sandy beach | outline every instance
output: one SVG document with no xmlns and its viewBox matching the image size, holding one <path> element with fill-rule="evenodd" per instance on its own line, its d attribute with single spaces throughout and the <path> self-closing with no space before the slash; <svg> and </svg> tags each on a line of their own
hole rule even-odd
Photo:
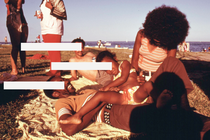
<svg viewBox="0 0 210 140">
<path fill-rule="evenodd" d="M 178 52 L 177 50 L 177 53 L 176 58 L 180 59 L 182 61 L 185 66 L 189 76 L 191 80 L 197 84 L 204 91 L 206 95 L 210 98 L 210 88 L 208 83 L 210 83 L 210 52 Z M 41 59 L 27 59 L 26 62 L 26 72 L 25 74 L 19 73 L 19 76 L 23 77 L 27 76 L 38 75 L 44 75 L 46 69 L 49 69 L 49 60 Z M 10 73 L 11 68 L 10 63 L 10 58 L 11 45 L 7 45 L 1 44 L 3 45 L 0 45 L 1 49 L 0 54 L 1 58 L 0 67 L 0 74 L 5 73 L 5 72 Z M 132 49 L 114 48 L 109 48 L 110 51 L 116 53 L 118 61 L 126 60 L 130 61 L 133 50 Z M 74 52 L 68 52 L 62 51 L 61 54 L 61 61 L 66 62 L 72 57 L 74 56 Z M 26 52 L 26 57 L 31 57 L 36 54 L 40 54 L 47 55 L 49 54 L 45 51 L 30 51 Z M 105 48 L 86 47 L 85 51 L 90 51 L 96 54 L 100 51 L 107 49 Z M 19 72 L 20 70 L 20 61 L 18 57 L 18 62 Z"/>
<path fill-rule="evenodd" d="M 188 97 L 189 102 L 192 107 L 199 113 L 210 117 L 210 85 L 209 87 L 210 79 L 210 52 L 177 52 L 176 57 L 182 61 L 192 82 L 195 89 Z M 21 73 L 20 65 L 20 61 L 18 57 L 18 67 L 19 73 L 18 77 L 37 76 L 41 76 L 45 75 L 47 69 L 49 69 L 50 64 L 48 59 L 26 59 L 26 70 L 25 74 Z M 11 69 L 10 62 L 10 57 L 11 45 L 0 45 L 1 49 L 0 54 L 1 59 L 0 64 L 0 75 L 4 73 L 10 73 Z M 117 48 L 109 49 L 110 51 L 116 53 L 118 61 L 126 60 L 130 61 L 133 50 L 131 49 L 115 49 Z M 72 57 L 74 57 L 74 52 L 67 52 L 61 51 L 61 61 L 66 62 Z M 29 100 L 31 103 L 30 105 L 32 108 L 35 103 L 40 103 L 43 99 L 46 100 L 42 94 L 38 94 L 34 93 L 39 97 L 34 100 L 28 95 Z M 26 57 L 31 57 L 37 54 L 48 55 L 47 51 L 39 51 L 41 52 L 36 51 L 32 52 L 26 52 Z M 97 55 L 99 51 L 105 50 L 107 48 L 99 48 L 87 47 L 84 51 L 90 51 Z M 8 91 L 0 90 L 6 92 L 7 96 L 13 96 L 12 101 L 19 97 L 16 95 L 23 93 L 22 91 L 16 92 L 18 91 L 12 91 L 15 93 L 8 93 Z M 9 102 L 16 112 L 17 114 L 19 109 L 22 109 L 22 107 L 19 108 L 19 106 L 15 108 L 13 104 L 9 98 L 4 96 L 4 100 L 5 104 Z M 126 134 L 126 137 L 130 135 L 129 133 L 118 131 L 120 130 L 113 130 L 113 132 L 119 132 L 121 137 L 124 134 Z M 10 119 L 10 113 L 6 112 L 4 117 Z M 68 71 L 63 71 L 62 75 L 68 75 L 71 73 Z M 75 137 L 79 136 L 80 139 L 85 133 L 78 133 Z M 22 128 L 24 128 L 24 123 L 28 118 L 23 118 L 23 124 Z M 33 109 L 25 109 L 25 111 L 32 111 L 39 108 Z M 52 110 L 50 114 L 55 117 L 53 109 Z M 48 104 L 48 101 L 43 101 L 43 105 Z M 109 133 L 110 128 L 108 127 L 105 133 Z M 27 136 L 30 132 L 24 129 L 25 134 L 27 131 Z M 2 104 L 1 108 L 7 109 Z M 56 130 L 56 136 L 58 131 L 60 134 L 60 130 Z M 20 112 L 24 115 L 28 113 Z M 54 117 L 52 121 L 57 121 Z M 40 132 L 44 131 L 41 128 L 39 131 Z M 22 105 L 24 103 L 20 102 L 18 103 Z M 50 108 L 53 108 L 53 102 L 51 106 Z M 93 127 L 95 128 L 99 127 L 98 125 Z M 33 115 L 30 117 L 38 117 Z M 117 137 L 112 135 L 109 137 Z M 64 137 L 62 132 L 61 136 Z M 25 93 L 30 91 L 24 91 Z M 47 109 L 43 109 L 44 112 Z M 32 126 L 29 125 L 27 128 Z M 25 104 L 28 106 L 30 104 Z M 94 137 L 99 137 L 98 135 Z M 89 82 L 85 82 L 86 84 Z M 36 122 L 39 124 L 40 122 Z M 21 122 L 19 125 L 21 126 Z M 100 125 L 100 129 L 102 129 Z"/>
<path fill-rule="evenodd" d="M 210 85 L 209 87 L 210 79 L 210 52 L 178 52 L 177 50 L 177 53 L 176 58 L 180 59 L 183 63 L 185 66 L 189 76 L 191 80 L 195 83 L 204 91 L 206 95 L 210 98 Z M 45 59 L 27 59 L 26 62 L 26 73 L 22 74 L 23 73 L 19 73 L 19 76 L 23 77 L 28 76 L 39 75 L 43 75 L 47 72 L 44 70 L 49 69 L 49 60 Z M 0 54 L 1 58 L 0 67 L 0 74 L 5 73 L 5 72 L 10 73 L 11 69 L 10 62 L 10 58 L 11 45 L 7 45 L 1 44 L 3 45 L 0 45 L 1 49 Z M 114 48 L 109 48 L 110 51 L 116 53 L 118 61 L 126 60 L 130 61 L 133 50 L 132 49 Z M 68 52 L 62 51 L 61 54 L 61 61 L 66 62 L 72 57 L 74 56 L 74 52 Z M 40 54 L 47 55 L 49 54 L 45 51 L 30 51 L 26 52 L 26 57 L 31 57 L 36 54 Z M 85 51 L 90 51 L 96 54 L 100 51 L 107 49 L 105 48 L 86 47 Z M 21 71 L 20 68 L 20 61 L 18 57 L 18 63 L 19 71 Z M 69 71 L 63 72 L 69 74 Z"/>
</svg>

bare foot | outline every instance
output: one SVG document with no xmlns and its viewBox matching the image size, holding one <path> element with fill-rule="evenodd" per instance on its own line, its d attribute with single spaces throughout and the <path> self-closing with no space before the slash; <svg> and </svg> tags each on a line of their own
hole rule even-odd
<svg viewBox="0 0 210 140">
<path fill-rule="evenodd" d="M 22 73 L 25 73 L 25 69 L 26 68 L 22 67 Z"/>
<path fill-rule="evenodd" d="M 15 72 L 13 71 L 9 74 L 14 75 L 18 75 L 18 72 Z"/>
<path fill-rule="evenodd" d="M 69 117 L 65 120 L 60 120 L 59 123 L 64 124 L 80 124 L 82 121 L 80 118 L 74 115 L 70 117 Z"/>
</svg>

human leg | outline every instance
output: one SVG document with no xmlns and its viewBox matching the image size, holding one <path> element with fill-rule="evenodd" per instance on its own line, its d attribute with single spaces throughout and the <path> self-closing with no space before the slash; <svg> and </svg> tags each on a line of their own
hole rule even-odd
<svg viewBox="0 0 210 140">
<path fill-rule="evenodd" d="M 62 121 L 60 121 L 60 123 L 65 124 L 80 124 L 82 121 L 83 116 L 86 115 L 86 114 L 100 105 L 101 102 L 105 102 L 113 104 L 123 104 L 124 102 L 124 98 L 123 94 L 120 94 L 116 92 L 108 91 L 104 92 L 106 91 L 99 91 L 101 92 L 97 92 L 83 107 L 74 115 L 70 117 L 66 120 Z"/>
<path fill-rule="evenodd" d="M 61 56 L 60 51 L 48 51 L 48 52 L 50 59 L 50 72 L 49 72 L 45 75 L 50 75 L 50 76 L 54 75 L 59 76 L 61 75 L 60 72 L 59 72 L 56 70 L 51 70 L 51 62 L 61 62 Z M 47 35 L 42 35 L 43 37 L 44 42 L 47 43 L 60 43 L 61 41 L 61 35 L 51 34 L 45 34 Z"/>
<path fill-rule="evenodd" d="M 76 133 L 80 131 L 86 127 L 90 124 L 92 123 L 92 119 L 97 112 L 102 108 L 105 103 L 101 103 L 98 107 L 86 114 L 83 118 L 83 119 L 82 123 L 78 124 L 64 124 L 60 123 L 60 127 L 61 127 L 63 132 L 64 132 L 68 135 L 70 136 L 75 134 Z M 66 114 L 62 116 L 61 116 L 59 120 L 65 120 L 69 118 L 70 117 L 72 116 Z"/>
<path fill-rule="evenodd" d="M 194 89 L 190 80 L 186 71 L 185 67 L 181 61 L 176 58 L 172 57 L 167 57 L 160 66 L 156 72 L 155 72 L 150 80 L 151 81 L 154 83 L 154 82 L 157 78 L 160 75 L 164 72 L 175 73 L 183 82 L 187 93 L 182 95 L 181 100 L 181 107 L 187 110 L 190 110 L 189 102 L 187 96 L 187 94 L 188 94 Z M 150 95 L 153 96 L 155 95 Z"/>
<path fill-rule="evenodd" d="M 25 51 L 21 51 L 21 46 L 19 49 L 20 53 L 20 57 L 22 69 L 23 74 L 25 72 L 25 68 L 26 56 L 26 52 Z M 23 25 L 22 29 L 21 38 L 21 42 L 27 42 L 28 34 L 28 27 L 26 23 L 25 25 Z"/>
<path fill-rule="evenodd" d="M 154 83 L 158 76 L 160 76 L 162 73 L 167 72 L 174 73 L 181 78 L 183 82 L 186 89 L 187 93 L 190 93 L 193 89 L 193 87 L 187 73 L 185 68 L 182 62 L 176 58 L 172 57 L 167 57 L 163 62 L 158 69 L 153 75 L 150 80 L 151 83 Z M 145 83 L 145 84 L 138 89 L 134 95 L 134 99 L 136 102 L 140 102 L 144 100 L 146 97 L 150 96 L 154 97 L 156 95 L 150 95 L 153 94 L 149 92 L 151 92 L 153 88 L 152 84 L 148 84 L 148 82 Z M 182 107 L 188 110 L 190 109 L 188 99 L 186 94 L 183 94 L 181 103 Z"/>
<path fill-rule="evenodd" d="M 21 33 L 16 30 L 11 24 L 7 24 L 7 28 L 10 36 L 12 47 L 10 59 L 11 59 L 11 63 L 12 69 L 11 73 L 12 75 L 16 75 L 18 74 L 17 65 L 17 59 L 20 43 Z M 8 17 L 7 21 L 9 19 Z"/>
</svg>

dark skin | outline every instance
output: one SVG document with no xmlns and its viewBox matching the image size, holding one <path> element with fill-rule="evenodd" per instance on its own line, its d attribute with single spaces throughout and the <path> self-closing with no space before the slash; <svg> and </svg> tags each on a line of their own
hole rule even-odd
<svg viewBox="0 0 210 140">
<path fill-rule="evenodd" d="M 79 124 L 61 124 L 60 122 L 60 127 L 61 127 L 63 132 L 64 132 L 68 135 L 70 136 L 73 135 L 78 132 L 85 128 L 93 122 L 91 121 L 94 115 L 102 108 L 105 103 L 101 103 L 100 105 L 93 110 L 86 114 L 83 118 L 83 122 Z M 69 117 L 71 117 L 71 115 L 66 114 L 62 115 L 59 119 L 59 121 L 62 120 L 68 120 Z"/>
<path fill-rule="evenodd" d="M 78 124 L 60 124 L 60 126 L 63 132 L 70 136 L 80 131 L 85 128 L 92 123 L 92 119 L 95 114 L 102 108 L 105 103 L 99 103 L 101 104 L 94 109 L 85 115 L 83 118 L 84 121 L 82 123 Z M 65 98 L 71 95 L 76 95 L 75 90 L 75 89 L 71 84 L 69 80 L 61 78 L 62 77 L 55 77 L 50 80 L 52 81 L 64 81 L 65 87 L 65 89 L 61 90 L 54 90 L 54 92 L 52 94 L 53 97 L 60 98 Z M 58 119 L 61 120 L 65 120 L 72 116 L 68 114 L 64 114 Z"/>
<path fill-rule="evenodd" d="M 80 124 L 82 121 L 82 117 L 90 111 L 94 109 L 96 107 L 102 102 L 106 102 L 114 104 L 127 104 L 128 99 L 127 98 L 129 98 L 129 95 L 124 94 L 120 94 L 116 92 L 111 91 L 107 91 L 112 87 L 117 87 L 121 90 L 125 90 L 131 88 L 135 86 L 139 86 L 139 84 L 136 79 L 136 72 L 134 72 L 130 73 L 131 66 L 129 62 L 127 61 L 123 61 L 120 68 L 121 70 L 121 76 L 106 86 L 100 89 L 101 91 L 102 92 L 97 92 L 91 99 L 91 100 L 86 103 L 76 114 L 71 117 L 70 116 L 67 120 L 69 121 L 64 121 L 64 122 L 60 121 L 60 122 L 65 123 L 65 122 L 74 124 Z M 103 58 L 102 62 L 112 62 L 112 70 L 107 70 L 106 72 L 109 74 L 117 76 L 119 72 L 120 72 L 118 68 L 119 68 L 119 64 L 113 59 L 107 56 Z M 126 98 L 127 95 L 128 97 Z"/>
<path fill-rule="evenodd" d="M 52 10 L 53 7 L 50 1 L 48 0 L 45 5 L 45 6 L 51 10 Z M 38 19 L 37 11 L 36 11 L 34 16 L 37 16 Z M 42 15 L 43 16 L 41 12 L 41 19 L 43 18 Z M 21 1 L 22 3 L 22 0 Z"/>
<path fill-rule="evenodd" d="M 136 36 L 135 42 L 133 50 L 132 61 L 131 59 L 131 64 L 138 72 L 139 67 L 138 67 L 139 51 L 139 50 L 141 46 L 141 40 L 144 36 L 142 32 L 142 30 L 138 31 L 138 32 Z M 170 49 L 172 50 L 167 50 L 167 57 L 171 56 L 174 57 L 176 56 L 176 49 Z M 140 72 L 138 77 L 137 78 L 140 83 L 140 85 L 144 85 L 142 84 L 145 83 L 145 79 L 142 75 L 144 74 L 141 72 Z M 158 46 L 150 45 L 149 45 L 149 49 L 148 47 L 149 51 L 153 52 L 152 51 Z"/>
<path fill-rule="evenodd" d="M 137 80 L 136 79 L 137 76 L 135 72 L 130 73 L 130 69 L 132 68 L 131 64 L 126 60 L 121 64 L 120 70 L 121 68 L 121 77 L 120 77 L 117 79 L 111 82 L 111 83 L 104 87 L 99 90 L 102 91 L 107 91 L 111 88 L 113 87 L 117 87 L 121 90 L 128 89 L 135 86 L 139 86 L 139 84 Z M 102 61 L 103 62 L 112 62 L 112 70 L 109 70 L 105 71 L 109 74 L 114 75 L 116 76 L 119 72 L 119 68 L 118 70 L 119 65 L 116 61 L 111 58 L 110 58 L 106 56 Z"/>
</svg>

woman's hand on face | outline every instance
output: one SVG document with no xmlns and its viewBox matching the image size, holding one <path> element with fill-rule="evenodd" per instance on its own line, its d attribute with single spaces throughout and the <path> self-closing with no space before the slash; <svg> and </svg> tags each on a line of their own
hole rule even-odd
<svg viewBox="0 0 210 140">
<path fill-rule="evenodd" d="M 51 10 L 52 10 L 53 7 L 50 1 L 48 0 L 47 1 L 45 6 Z"/>
</svg>

